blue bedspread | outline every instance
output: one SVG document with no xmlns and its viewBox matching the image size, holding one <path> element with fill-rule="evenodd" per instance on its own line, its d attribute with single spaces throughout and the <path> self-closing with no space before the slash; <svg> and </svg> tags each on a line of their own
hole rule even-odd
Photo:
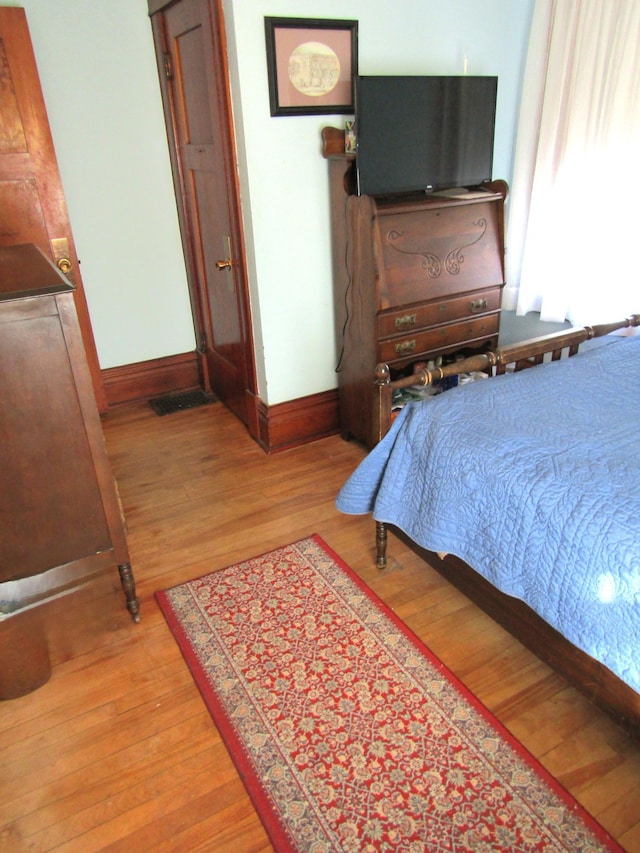
<svg viewBox="0 0 640 853">
<path fill-rule="evenodd" d="M 455 388 L 424 402 L 407 404 L 382 442 L 364 459 L 336 498 L 339 510 L 353 514 L 372 513 L 375 519 L 396 525 L 426 549 L 458 555 L 503 592 L 518 597 L 578 647 L 597 659 L 640 693 L 640 393 L 640 336 L 584 351 L 573 358 Z"/>
</svg>

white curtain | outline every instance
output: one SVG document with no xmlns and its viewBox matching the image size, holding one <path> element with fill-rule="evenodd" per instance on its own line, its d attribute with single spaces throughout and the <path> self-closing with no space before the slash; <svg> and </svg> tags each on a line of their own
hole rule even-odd
<svg viewBox="0 0 640 853">
<path fill-rule="evenodd" d="M 536 0 L 523 94 L 510 209 L 507 248 L 507 280 L 518 287 L 517 312 L 540 311 L 542 320 L 562 321 L 567 319 L 577 324 L 608 321 L 640 310 L 640 265 L 637 260 L 640 243 L 640 0 Z"/>
</svg>

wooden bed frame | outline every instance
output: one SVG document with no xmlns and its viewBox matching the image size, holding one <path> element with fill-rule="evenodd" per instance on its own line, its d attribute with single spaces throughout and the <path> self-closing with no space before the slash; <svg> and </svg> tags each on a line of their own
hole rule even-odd
<svg viewBox="0 0 640 853">
<path fill-rule="evenodd" d="M 613 716 L 619 724 L 635 737 L 640 739 L 640 696 L 607 668 L 573 645 L 521 601 L 500 592 L 463 561 L 452 555 L 440 556 L 419 547 L 397 529 L 396 534 L 424 557 L 426 561 L 527 647 L 556 670 L 599 707 Z M 457 363 L 430 370 L 423 369 L 415 374 L 392 381 L 389 367 L 385 364 L 378 365 L 375 379 L 378 390 L 376 418 L 379 439 L 387 432 L 392 422 L 392 391 L 412 386 L 425 386 L 453 375 L 481 371 L 491 376 L 510 370 L 516 371 L 531 367 L 549 359 L 556 360 L 576 354 L 581 343 L 621 329 L 640 325 L 640 315 L 633 315 L 619 322 L 572 329 L 471 356 Z M 386 567 L 387 525 L 376 521 L 376 563 L 379 568 Z"/>
</svg>

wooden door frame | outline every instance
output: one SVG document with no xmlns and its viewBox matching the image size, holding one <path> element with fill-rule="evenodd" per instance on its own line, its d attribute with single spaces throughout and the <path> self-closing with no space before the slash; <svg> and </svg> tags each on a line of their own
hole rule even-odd
<svg viewBox="0 0 640 853">
<path fill-rule="evenodd" d="M 224 170 L 228 193 L 231 240 L 234 247 L 234 267 L 235 279 L 241 295 L 241 324 L 246 371 L 244 392 L 246 400 L 247 426 L 250 435 L 257 440 L 259 435 L 257 380 L 250 299 L 249 294 L 244 232 L 241 213 L 240 192 L 237 168 L 237 149 L 233 121 L 226 35 L 222 0 L 207 0 L 211 20 L 216 31 L 210 32 L 214 61 L 218 73 L 215 81 L 220 97 L 219 102 L 224 120 L 221 128 L 224 157 Z M 178 142 L 176 132 L 176 109 L 166 70 L 158 60 L 158 68 L 180 231 L 183 247 L 201 379 L 205 389 L 211 388 L 206 353 L 206 323 L 203 303 L 199 288 L 195 252 L 196 242 L 192 234 L 187 213 L 187 196 L 184 173 L 178 153 Z M 148 0 L 148 8 L 157 56 L 168 54 L 164 29 L 159 14 L 181 0 Z"/>
</svg>

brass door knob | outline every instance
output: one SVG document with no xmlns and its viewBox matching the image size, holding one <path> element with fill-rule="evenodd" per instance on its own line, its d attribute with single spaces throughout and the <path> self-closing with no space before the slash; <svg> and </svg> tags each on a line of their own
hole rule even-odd
<svg viewBox="0 0 640 853">
<path fill-rule="evenodd" d="M 226 269 L 230 269 L 232 266 L 232 260 L 216 260 L 216 268 L 221 271 Z"/>
<path fill-rule="evenodd" d="M 67 274 L 72 269 L 72 265 L 69 259 L 65 257 L 57 259 L 57 265 L 60 270 L 63 274 Z"/>
</svg>

